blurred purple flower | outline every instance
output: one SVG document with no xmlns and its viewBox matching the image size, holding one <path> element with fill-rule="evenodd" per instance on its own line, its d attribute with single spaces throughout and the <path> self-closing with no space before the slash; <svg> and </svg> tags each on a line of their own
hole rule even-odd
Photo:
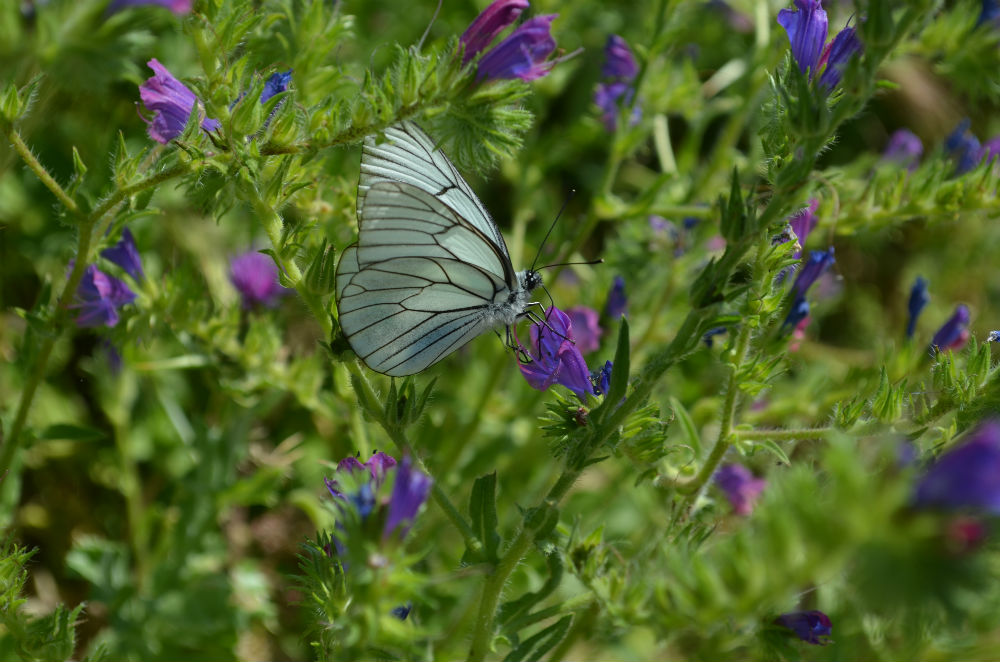
<svg viewBox="0 0 1000 662">
<path fill-rule="evenodd" d="M 991 162 L 1000 155 L 1000 135 L 993 137 L 982 144 L 981 151 L 981 158 L 985 158 L 986 162 Z"/>
<path fill-rule="evenodd" d="M 792 286 L 791 291 L 796 298 L 803 297 L 809 289 L 821 275 L 835 263 L 834 252 L 833 246 L 828 251 L 810 251 L 806 263 L 799 272 Z"/>
<path fill-rule="evenodd" d="M 120 267 L 137 282 L 141 281 L 144 277 L 144 273 L 139 253 L 132 234 L 126 226 L 122 232 L 122 236 L 118 243 L 102 251 L 100 255 Z"/>
<path fill-rule="evenodd" d="M 270 307 L 277 305 L 279 299 L 290 290 L 280 285 L 278 269 L 271 257 L 261 253 L 252 251 L 233 258 L 230 264 L 230 277 L 231 281 L 241 295 L 244 309 L 258 304 Z"/>
<path fill-rule="evenodd" d="M 94 264 L 87 266 L 76 292 L 76 303 L 71 306 L 81 311 L 75 322 L 80 327 L 115 326 L 119 320 L 118 309 L 135 300 L 136 296 L 124 281 L 104 273 Z"/>
<path fill-rule="evenodd" d="M 912 286 L 908 302 L 908 319 L 906 333 L 907 338 L 912 338 L 915 332 L 916 324 L 920 314 L 929 301 L 929 296 L 927 292 L 927 281 L 922 276 L 918 276 Z"/>
<path fill-rule="evenodd" d="M 982 0 L 981 11 L 977 21 L 977 26 L 982 25 L 987 23 L 994 24 L 1000 23 L 1000 3 L 996 0 Z"/>
<path fill-rule="evenodd" d="M 777 21 L 785 30 L 789 39 L 792 53 L 802 73 L 809 72 L 810 78 L 814 76 L 819 65 L 827 35 L 828 27 L 827 16 L 820 0 L 793 0 L 797 10 L 784 9 L 779 11 Z"/>
<path fill-rule="evenodd" d="M 396 469 L 392 493 L 388 505 L 387 517 L 383 531 L 383 538 L 387 538 L 393 535 L 397 528 L 400 528 L 400 537 L 405 536 L 409 530 L 416 515 L 430 494 L 433 481 L 429 476 L 414 468 L 411 459 L 405 456 Z"/>
<path fill-rule="evenodd" d="M 959 303 L 953 314 L 937 332 L 931 342 L 931 351 L 957 350 L 964 346 L 969 337 L 968 326 L 970 319 L 970 312 L 967 306 Z"/>
<path fill-rule="evenodd" d="M 787 316 L 782 325 L 781 329 L 784 331 L 790 329 L 797 329 L 799 324 L 808 318 L 810 311 L 810 305 L 803 295 L 794 299 Z"/>
<path fill-rule="evenodd" d="M 603 332 L 598 322 L 599 314 L 593 309 L 583 306 L 576 306 L 564 311 L 570 319 L 571 326 L 577 346 L 582 354 L 587 354 L 598 349 Z"/>
<path fill-rule="evenodd" d="M 627 43 L 619 36 L 610 34 L 605 47 L 605 61 L 602 68 L 603 81 L 595 87 L 594 102 L 601 110 L 601 119 L 608 131 L 615 131 L 619 108 L 632 104 L 635 93 L 633 82 L 638 72 L 638 65 Z M 633 126 L 641 120 L 641 109 L 634 105 L 629 123 Z"/>
<path fill-rule="evenodd" d="M 125 9 L 129 7 L 138 6 L 150 5 L 163 7 L 178 15 L 188 14 L 192 11 L 193 0 L 112 0 L 107 7 L 107 13 L 114 13 Z"/>
<path fill-rule="evenodd" d="M 911 171 L 916 169 L 923 152 L 923 146 L 919 137 L 911 131 L 905 128 L 896 130 L 890 137 L 887 145 L 883 154 L 883 159 L 897 164 Z"/>
<path fill-rule="evenodd" d="M 749 515 L 752 511 L 755 502 L 759 495 L 766 485 L 766 480 L 755 478 L 751 472 L 743 466 L 738 464 L 729 464 L 719 467 L 714 476 L 714 481 L 724 493 L 729 501 L 736 515 Z"/>
<path fill-rule="evenodd" d="M 709 330 L 703 335 L 702 339 L 706 346 L 710 349 L 713 345 L 713 337 L 727 333 L 728 329 L 724 325 L 719 327 L 716 327 Z"/>
<path fill-rule="evenodd" d="M 651 229 L 657 233 L 670 233 L 674 236 L 677 232 L 676 226 L 669 220 L 661 216 L 653 214 L 648 216 L 648 222 Z"/>
<path fill-rule="evenodd" d="M 913 499 L 914 506 L 918 508 L 933 508 L 946 510 L 969 509 L 993 515 L 1000 515 L 1000 420 L 987 420 L 967 435 L 964 441 L 941 455 L 919 480 L 916 486 Z"/>
<path fill-rule="evenodd" d="M 970 130 L 971 121 L 965 117 L 946 139 L 944 145 L 945 151 L 955 163 L 955 175 L 963 174 L 976 168 L 982 159 L 983 151 L 978 138 Z"/>
<path fill-rule="evenodd" d="M 139 87 L 140 97 L 145 107 L 154 114 L 153 121 L 147 121 L 149 137 L 165 145 L 182 134 L 197 100 L 193 92 L 178 80 L 154 58 L 146 64 L 156 73 Z M 201 122 L 201 128 L 206 131 L 214 131 L 222 126 L 217 120 L 205 118 Z"/>
<path fill-rule="evenodd" d="M 618 35 L 609 35 L 604 49 L 605 59 L 602 69 L 602 76 L 606 79 L 630 82 L 635 78 L 638 72 L 638 65 L 632 52 L 626 41 Z"/>
<path fill-rule="evenodd" d="M 609 291 L 605 307 L 605 314 L 610 318 L 617 321 L 621 316 L 626 314 L 628 304 L 625 289 L 625 282 L 623 277 L 619 275 L 614 278 L 612 287 Z"/>
<path fill-rule="evenodd" d="M 270 76 L 266 82 L 259 98 L 260 103 L 263 104 L 275 95 L 286 91 L 291 80 L 293 71 L 290 70 L 285 72 L 276 72 Z"/>
<path fill-rule="evenodd" d="M 586 393 L 593 393 L 593 387 L 590 380 L 590 374 L 580 351 L 573 341 L 572 323 L 567 315 L 553 306 L 547 311 L 545 325 L 535 324 L 531 326 L 531 348 L 526 350 L 522 345 L 520 349 L 530 357 L 531 362 L 524 363 L 517 357 L 520 370 L 531 387 L 541 391 L 547 390 L 554 383 L 562 385 L 569 389 L 583 401 Z"/>
<path fill-rule="evenodd" d="M 814 198 L 809 200 L 809 205 L 792 215 L 789 219 L 789 224 L 795 234 L 800 246 L 799 250 L 794 253 L 795 258 L 800 258 L 808 236 L 818 223 L 818 218 L 815 213 L 818 207 L 818 200 Z"/>
<path fill-rule="evenodd" d="M 832 633 L 832 622 L 826 614 L 817 610 L 812 611 L 792 612 L 780 615 L 774 622 L 790 630 L 804 642 L 815 645 L 825 645 L 827 639 Z"/>
<path fill-rule="evenodd" d="M 854 27 L 849 26 L 844 28 L 837 34 L 832 42 L 826 46 L 820 60 L 820 65 L 825 64 L 825 68 L 820 78 L 820 85 L 830 91 L 839 84 L 844 70 L 850 57 L 863 49 Z"/>
<path fill-rule="evenodd" d="M 478 65 L 478 78 L 489 80 L 518 78 L 529 81 L 545 76 L 558 60 L 547 60 L 556 48 L 556 43 L 550 32 L 551 23 L 559 15 L 553 14 L 535 17 L 524 22 L 495 47 L 483 56 Z"/>
<path fill-rule="evenodd" d="M 606 361 L 600 370 L 591 374 L 591 381 L 593 385 L 594 394 L 599 396 L 607 393 L 609 389 L 613 367 L 612 361 Z"/>
<path fill-rule="evenodd" d="M 496 0 L 483 10 L 460 37 L 460 42 L 464 47 L 463 66 L 489 46 L 500 33 L 515 22 L 522 12 L 529 7 L 529 2 L 525 0 Z"/>
<path fill-rule="evenodd" d="M 396 607 L 392 609 L 391 614 L 400 620 L 405 621 L 407 618 L 413 607 L 412 601 L 407 603 L 407 604 Z"/>
</svg>

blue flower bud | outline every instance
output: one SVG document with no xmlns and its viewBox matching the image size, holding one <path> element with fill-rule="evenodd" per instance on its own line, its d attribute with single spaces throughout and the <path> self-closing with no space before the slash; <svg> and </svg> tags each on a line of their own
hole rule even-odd
<svg viewBox="0 0 1000 662">
<path fill-rule="evenodd" d="M 908 302 L 908 320 L 906 334 L 908 338 L 912 338 L 914 334 L 918 317 L 923 309 L 929 301 L 929 296 L 927 292 L 927 281 L 919 275 L 912 286 Z"/>
</svg>

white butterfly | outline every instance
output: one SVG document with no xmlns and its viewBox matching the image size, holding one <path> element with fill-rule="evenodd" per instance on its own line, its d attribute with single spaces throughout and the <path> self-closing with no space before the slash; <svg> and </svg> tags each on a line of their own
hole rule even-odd
<svg viewBox="0 0 1000 662">
<path fill-rule="evenodd" d="M 379 144 L 369 137 L 363 147 L 358 195 L 359 239 L 342 253 L 336 272 L 336 295 L 340 326 L 353 351 L 373 370 L 391 376 L 411 375 L 431 366 L 487 330 L 514 325 L 529 307 L 531 292 L 541 285 L 541 274 L 531 269 L 515 273 L 502 235 L 478 198 L 447 158 L 417 125 L 404 121 L 385 130 L 386 142 Z"/>
</svg>

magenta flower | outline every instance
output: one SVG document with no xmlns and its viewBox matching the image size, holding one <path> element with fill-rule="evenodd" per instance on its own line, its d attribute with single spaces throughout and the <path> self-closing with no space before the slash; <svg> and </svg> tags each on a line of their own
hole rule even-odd
<svg viewBox="0 0 1000 662">
<path fill-rule="evenodd" d="M 460 42 L 464 46 L 463 65 L 466 64 L 490 45 L 498 35 L 515 22 L 522 12 L 529 7 L 529 2 L 525 0 L 495 0 L 472 22 L 460 38 Z"/>
<path fill-rule="evenodd" d="M 154 114 L 153 121 L 147 121 L 149 137 L 165 145 L 182 134 L 193 109 L 198 101 L 193 92 L 178 80 L 154 58 L 146 64 L 156 73 L 140 86 L 140 96 L 145 107 Z M 222 126 L 217 120 L 205 118 L 201 122 L 201 128 L 206 131 L 216 130 Z"/>
<path fill-rule="evenodd" d="M 919 480 L 915 489 L 913 502 L 916 508 L 951 510 L 972 510 L 991 515 L 1000 515 L 1000 420 L 988 420 L 967 435 L 964 441 L 941 455 Z"/>
<path fill-rule="evenodd" d="M 478 65 L 478 78 L 490 80 L 519 78 L 528 81 L 545 76 L 558 60 L 548 60 L 549 56 L 556 50 L 556 43 L 550 32 L 551 23 L 559 15 L 554 14 L 535 17 L 526 21 L 495 47 L 483 56 Z"/>
<path fill-rule="evenodd" d="M 120 267 L 137 282 L 141 281 L 144 277 L 144 273 L 139 253 L 132 234 L 126 226 L 122 233 L 122 237 L 118 243 L 102 251 L 100 255 Z"/>
<path fill-rule="evenodd" d="M 599 315 L 595 310 L 582 306 L 576 306 L 564 311 L 570 319 L 571 326 L 577 346 L 582 354 L 587 354 L 598 349 L 603 332 L 598 323 Z"/>
<path fill-rule="evenodd" d="M 755 502 L 766 485 L 766 480 L 755 478 L 751 472 L 740 464 L 730 464 L 719 467 L 714 476 L 714 481 L 724 493 L 729 501 L 736 515 L 749 515 L 752 511 Z"/>
<path fill-rule="evenodd" d="M 817 610 L 794 612 L 782 614 L 774 622 L 779 625 L 789 629 L 804 642 L 815 645 L 825 645 L 832 632 L 832 622 L 826 614 Z"/>
<path fill-rule="evenodd" d="M 182 15 L 190 13 L 192 9 L 193 0 L 112 0 L 109 4 L 107 8 L 108 13 L 114 13 L 125 9 L 129 7 L 149 5 L 163 7 L 178 15 Z"/>
<path fill-rule="evenodd" d="M 519 346 L 521 351 L 530 357 L 530 362 L 524 364 L 517 355 L 520 370 L 531 387 L 542 392 L 554 384 L 560 384 L 571 390 L 580 400 L 585 400 L 585 394 L 593 394 L 593 386 L 590 380 L 590 374 L 580 351 L 574 342 L 572 323 L 567 315 L 553 306 L 546 313 L 545 324 L 533 324 L 530 330 L 532 340 L 530 349 Z"/>
<path fill-rule="evenodd" d="M 288 293 L 288 289 L 280 285 L 278 269 L 271 257 L 261 253 L 252 251 L 233 258 L 230 265 L 230 277 L 231 281 L 241 295 L 244 309 L 259 305 L 263 305 L 267 307 L 275 307 L 282 296 Z"/>
<path fill-rule="evenodd" d="M 72 307 L 80 309 L 80 314 L 75 321 L 78 327 L 115 326 L 119 320 L 118 309 L 135 300 L 136 296 L 124 281 L 106 274 L 93 265 L 88 265 L 76 291 L 77 302 Z"/>
<path fill-rule="evenodd" d="M 957 350 L 964 346 L 969 336 L 968 326 L 970 319 L 970 312 L 967 306 L 959 303 L 953 314 L 937 332 L 931 342 L 931 350 L 942 351 L 952 349 Z"/>
</svg>

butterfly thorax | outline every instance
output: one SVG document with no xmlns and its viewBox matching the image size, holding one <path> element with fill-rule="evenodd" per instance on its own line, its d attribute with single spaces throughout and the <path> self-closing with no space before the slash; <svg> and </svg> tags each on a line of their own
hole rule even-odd
<svg viewBox="0 0 1000 662">
<path fill-rule="evenodd" d="M 486 316 L 494 327 L 514 325 L 525 312 L 530 304 L 532 291 L 541 285 L 542 281 L 541 276 L 536 270 L 526 270 L 517 273 L 517 286 L 508 293 L 507 298 L 489 306 L 486 312 Z"/>
</svg>

